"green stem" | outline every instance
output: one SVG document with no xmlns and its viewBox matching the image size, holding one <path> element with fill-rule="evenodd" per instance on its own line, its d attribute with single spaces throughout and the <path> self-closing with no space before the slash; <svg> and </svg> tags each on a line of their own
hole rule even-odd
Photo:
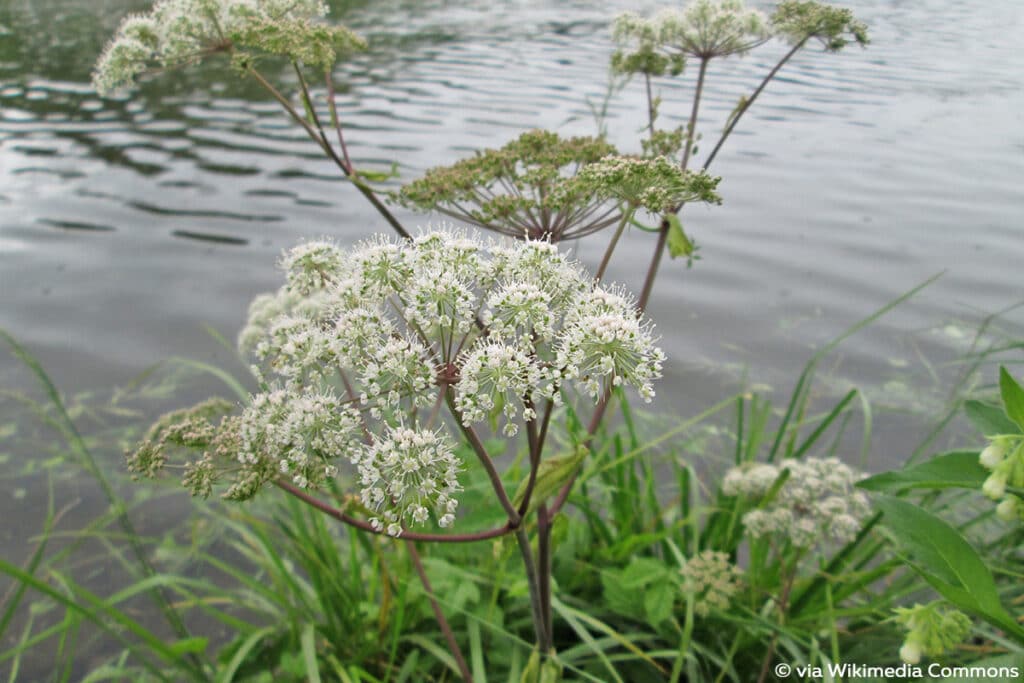
<svg viewBox="0 0 1024 683">
<path fill-rule="evenodd" d="M 691 593 L 686 595 L 686 600 L 685 621 L 681 638 L 678 653 L 673 668 L 670 679 L 671 683 L 679 683 L 680 678 L 685 660 L 691 643 L 694 624 L 694 600 L 695 596 Z"/>
</svg>

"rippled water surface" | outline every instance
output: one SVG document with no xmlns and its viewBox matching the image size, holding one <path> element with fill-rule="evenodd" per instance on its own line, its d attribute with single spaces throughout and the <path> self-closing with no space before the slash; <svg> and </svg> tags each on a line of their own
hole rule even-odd
<svg viewBox="0 0 1024 683">
<path fill-rule="evenodd" d="M 1011 37 L 1024 30 L 1024 11 L 1016 0 L 853 0 L 848 3 L 870 26 L 873 45 L 831 56 L 810 49 L 795 59 L 752 110 L 716 161 L 724 206 L 688 208 L 682 217 L 704 256 L 691 270 L 678 261 L 665 263 L 651 308 L 672 361 L 658 408 L 671 413 L 718 398 L 743 375 L 784 392 L 813 349 L 871 311 L 940 270 L 947 273 L 924 293 L 845 345 L 831 373 L 834 384 L 856 383 L 877 400 L 906 405 L 931 387 L 927 373 L 906 381 L 910 369 L 952 357 L 962 349 L 965 325 L 1024 299 L 1021 181 L 1024 177 L 1024 55 Z M 307 236 L 327 234 L 348 242 L 388 228 L 261 92 L 226 69 L 189 70 L 157 79 L 121 99 L 101 100 L 86 85 L 93 60 L 122 15 L 146 6 L 131 0 L 4 0 L 0 16 L 0 323 L 40 356 L 63 390 L 110 386 L 171 355 L 223 361 L 226 355 L 203 328 L 207 324 L 233 338 L 252 296 L 279 284 L 273 265 L 283 249 Z M 358 164 L 385 170 L 394 159 L 405 179 L 536 126 L 589 135 L 596 128 L 586 101 L 598 102 L 605 91 L 609 18 L 621 9 L 653 9 L 649 2 L 402 2 L 387 0 L 334 6 L 335 15 L 370 38 L 371 51 L 338 68 L 340 106 Z M 772 43 L 744 58 L 713 63 L 700 129 L 712 141 L 732 107 L 785 50 Z M 634 152 L 644 113 L 638 82 L 611 100 L 608 123 L 614 143 Z M 609 273 L 638 291 L 652 244 L 651 235 L 629 233 Z M 666 123 L 681 124 L 692 90 L 692 77 L 660 84 Z M 597 262 L 607 235 L 575 247 L 591 265 Z M 12 360 L 2 359 L 0 381 L 22 382 Z M 398 212 L 412 224 L 429 219 Z"/>
</svg>

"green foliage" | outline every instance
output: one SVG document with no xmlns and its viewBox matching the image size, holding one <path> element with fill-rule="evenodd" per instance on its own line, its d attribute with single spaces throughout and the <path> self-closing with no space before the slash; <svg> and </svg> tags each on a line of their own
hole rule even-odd
<svg viewBox="0 0 1024 683">
<path fill-rule="evenodd" d="M 907 501 L 889 497 L 881 497 L 875 502 L 884 515 L 883 522 L 893 535 L 898 548 L 908 555 L 912 567 L 950 603 L 967 612 L 975 614 L 1002 629 L 1024 644 L 1024 630 L 1006 610 L 1001 603 L 992 573 L 973 547 L 951 526 L 936 516 Z"/>
<path fill-rule="evenodd" d="M 587 137 L 563 138 L 550 131 L 536 130 L 524 133 L 499 149 L 488 149 L 448 166 L 431 169 L 423 177 L 404 186 L 394 198 L 406 207 L 433 210 L 497 232 L 518 237 L 527 235 L 534 239 L 549 238 L 555 241 L 584 235 L 615 223 L 615 218 L 599 218 L 604 199 L 570 184 L 574 176 L 584 167 L 616 152 L 614 147 L 601 138 Z"/>
</svg>

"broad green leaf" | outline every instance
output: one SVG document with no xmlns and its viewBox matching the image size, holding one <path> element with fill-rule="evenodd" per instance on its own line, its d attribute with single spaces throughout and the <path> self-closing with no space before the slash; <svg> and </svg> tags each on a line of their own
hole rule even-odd
<svg viewBox="0 0 1024 683">
<path fill-rule="evenodd" d="M 910 566 L 952 604 L 967 612 L 975 614 L 1024 643 L 1024 630 L 1002 606 L 992 574 L 976 551 L 957 530 L 941 519 L 909 502 L 888 496 L 880 496 L 875 503 L 884 515 L 882 522 L 891 532 L 898 546 L 909 558 Z"/>
<path fill-rule="evenodd" d="M 669 571 L 663 563 L 656 559 L 644 557 L 635 557 L 621 573 L 619 579 L 623 588 L 628 589 L 635 589 L 642 588 L 652 583 L 664 581 Z"/>
<path fill-rule="evenodd" d="M 676 587 L 666 579 L 648 588 L 644 595 L 644 610 L 649 624 L 656 626 L 669 618 L 673 610 L 676 591 Z"/>
<path fill-rule="evenodd" d="M 989 474 L 978 462 L 979 454 L 977 450 L 955 450 L 938 455 L 927 461 L 898 470 L 879 474 L 860 481 L 856 486 L 866 490 L 884 492 L 894 492 L 905 489 L 929 489 L 958 488 L 979 489 Z"/>
<path fill-rule="evenodd" d="M 670 256 L 674 259 L 681 256 L 692 257 L 694 253 L 694 244 L 686 235 L 678 216 L 671 214 L 666 217 L 669 225 L 669 230 L 667 234 L 667 243 Z"/>
<path fill-rule="evenodd" d="M 1006 414 L 1020 429 L 1024 429 L 1024 390 L 1004 367 L 1000 366 L 1000 390 L 1004 408 Z"/>
<path fill-rule="evenodd" d="M 1007 418 L 1005 413 L 997 407 L 975 400 L 967 400 L 964 405 L 965 414 L 972 423 L 983 435 L 990 436 L 1002 434 L 1012 434 L 1020 432 L 1020 428 Z"/>
<path fill-rule="evenodd" d="M 558 493 L 562 486 L 570 480 L 588 453 L 588 449 L 580 444 L 574 453 L 567 455 L 553 457 L 542 461 L 539 466 L 534 489 L 528 507 L 527 514 L 536 509 L 538 505 Z M 516 508 L 520 507 L 525 497 L 529 478 L 524 478 L 518 488 L 512 501 Z"/>
</svg>

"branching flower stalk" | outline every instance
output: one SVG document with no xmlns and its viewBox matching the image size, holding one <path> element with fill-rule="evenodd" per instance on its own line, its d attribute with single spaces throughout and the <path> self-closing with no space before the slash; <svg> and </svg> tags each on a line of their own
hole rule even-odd
<svg viewBox="0 0 1024 683">
<path fill-rule="evenodd" d="M 743 98 L 702 166 L 705 173 L 741 118 L 786 63 L 811 40 L 818 40 L 828 52 L 837 52 L 853 41 L 863 46 L 869 43 L 866 26 L 855 18 L 849 10 L 833 7 L 815 0 L 785 0 L 778 5 L 770 20 L 744 7 L 742 0 L 694 0 L 682 10 L 666 9 L 647 20 L 630 13 L 619 16 L 613 26 L 613 38 L 620 47 L 613 56 L 611 66 L 613 73 L 642 73 L 648 82 L 651 76 L 676 75 L 682 70 L 667 67 L 669 56 L 686 56 L 700 60 L 692 109 L 684 131 L 685 143 L 681 163 L 684 170 L 688 167 L 696 134 L 697 116 L 708 64 L 711 59 L 744 53 L 765 42 L 774 34 L 790 42 L 792 47 L 768 73 L 749 97 Z M 639 304 L 642 309 L 648 304 L 672 223 L 665 218 L 660 224 L 658 237 L 640 296 Z M 654 111 L 648 86 L 648 111 Z M 682 202 L 670 213 L 678 213 L 686 203 Z M 656 144 L 652 124 L 650 144 Z"/>
<path fill-rule="evenodd" d="M 346 27 L 323 23 L 329 9 L 322 0 L 159 0 L 148 14 L 127 16 L 97 63 L 93 76 L 93 85 L 100 94 L 108 94 L 132 85 L 138 77 L 154 71 L 181 68 L 218 55 L 226 55 L 239 72 L 250 77 L 272 96 L 342 172 L 399 236 L 408 237 L 409 233 L 360 175 L 349 156 L 335 102 L 332 69 L 339 56 L 366 49 L 365 41 Z M 293 65 L 299 79 L 301 100 L 307 116 L 300 114 L 288 99 L 256 68 L 259 60 L 266 57 L 286 59 Z M 340 155 L 330 141 L 316 113 L 311 94 L 302 71 L 303 66 L 320 69 L 324 73 L 331 121 L 337 133 Z"/>
<path fill-rule="evenodd" d="M 462 230 L 428 230 L 411 240 L 372 239 L 346 251 L 325 240 L 305 243 L 289 251 L 281 261 L 287 280 L 278 292 L 256 298 L 238 343 L 256 358 L 260 389 L 238 415 L 227 402 L 215 401 L 161 419 L 128 459 L 129 470 L 138 475 L 155 476 L 177 452 L 196 454 L 185 462 L 183 483 L 194 495 L 209 496 L 217 488 L 228 500 L 247 500 L 271 484 L 342 522 L 365 531 L 413 541 L 472 542 L 514 533 L 524 562 L 540 653 L 551 652 L 550 544 L 548 499 L 574 470 L 556 458 L 542 458 L 554 407 L 566 396 L 581 394 L 597 401 L 613 386 L 631 386 L 649 401 L 664 358 L 651 329 L 622 290 L 602 286 L 548 241 L 484 242 Z M 477 465 L 484 471 L 507 521 L 496 529 L 457 535 L 418 532 L 432 520 L 443 529 L 455 525 L 462 471 Z M 479 430 L 492 421 L 509 440 L 525 431 L 531 471 L 513 500 Z M 313 493 L 335 481 L 346 461 L 357 478 L 360 491 L 338 508 Z M 535 557 L 523 520 L 536 510 L 541 544 Z M 477 464 L 467 462 L 452 435 L 462 436 Z"/>
</svg>

